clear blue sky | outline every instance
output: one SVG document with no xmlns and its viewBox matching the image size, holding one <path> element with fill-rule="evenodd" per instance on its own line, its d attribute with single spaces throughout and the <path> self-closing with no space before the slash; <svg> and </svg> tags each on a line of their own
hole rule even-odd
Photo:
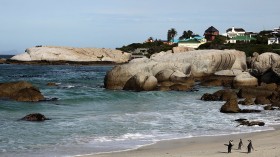
<svg viewBox="0 0 280 157">
<path fill-rule="evenodd" d="M 167 30 L 174 27 L 180 36 L 184 30 L 191 30 L 195 33 L 202 35 L 207 28 L 213 25 L 222 33 L 232 26 L 244 28 L 247 31 L 253 31 L 258 32 L 265 29 L 272 29 L 280 26 L 280 0 L 210 0 L 118 0 L 0 0 L 0 54 L 8 53 L 12 52 L 17 53 L 22 53 L 26 48 L 38 45 L 49 45 L 66 46 L 85 47 L 114 48 L 136 42 L 142 42 L 151 36 L 158 39 L 166 39 Z"/>
</svg>

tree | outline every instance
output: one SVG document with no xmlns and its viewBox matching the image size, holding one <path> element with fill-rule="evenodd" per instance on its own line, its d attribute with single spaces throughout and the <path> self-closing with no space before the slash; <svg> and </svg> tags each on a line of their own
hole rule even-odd
<svg viewBox="0 0 280 157">
<path fill-rule="evenodd" d="M 177 34 L 177 32 L 175 28 L 171 28 L 169 31 L 168 29 L 167 38 L 168 41 L 174 40 L 174 38 Z"/>
<path fill-rule="evenodd" d="M 193 32 L 190 30 L 186 31 L 184 31 L 182 36 L 179 37 L 180 40 L 187 39 L 193 36 Z"/>
</svg>

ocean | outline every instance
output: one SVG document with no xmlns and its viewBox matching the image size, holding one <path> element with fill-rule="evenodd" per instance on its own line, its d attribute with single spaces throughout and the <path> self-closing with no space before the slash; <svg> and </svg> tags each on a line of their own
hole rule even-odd
<svg viewBox="0 0 280 157">
<path fill-rule="evenodd" d="M 225 114 L 219 112 L 220 108 L 225 102 L 206 102 L 199 100 L 204 93 L 212 93 L 222 88 L 220 87 L 212 87 L 210 88 L 198 86 L 196 91 L 188 92 L 179 92 L 175 91 L 165 92 L 158 91 L 140 92 L 108 90 L 103 88 L 103 80 L 106 72 L 113 68 L 113 66 L 89 66 L 55 65 L 22 65 L 0 64 L 0 82 L 20 81 L 24 80 L 30 82 L 34 85 L 39 88 L 43 95 L 48 98 L 58 98 L 58 101 L 30 102 L 18 102 L 10 100 L 0 100 L 0 157 L 62 157 L 134 149 L 163 140 L 186 138 L 201 136 L 212 136 L 269 130 L 274 129 L 270 126 L 280 123 L 279 119 L 280 111 L 262 111 L 261 113 L 239 114 Z M 235 127 L 238 125 L 234 120 L 240 118 L 246 118 L 250 120 L 261 120 L 267 124 L 263 127 L 256 126 L 254 127 Z M 44 122 L 33 122 L 19 121 L 19 119 L 30 113 L 41 113 L 52 119 Z M 58 86 L 52 87 L 46 85 L 50 82 L 58 83 Z M 261 106 L 250 106 L 249 108 L 259 109 L 263 110 Z"/>
</svg>

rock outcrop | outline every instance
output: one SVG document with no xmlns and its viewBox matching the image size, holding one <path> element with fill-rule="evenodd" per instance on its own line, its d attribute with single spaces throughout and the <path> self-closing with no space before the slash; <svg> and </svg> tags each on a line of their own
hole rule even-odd
<svg viewBox="0 0 280 157">
<path fill-rule="evenodd" d="M 251 59 L 250 61 L 250 65 L 251 69 L 250 68 L 250 73 L 258 78 L 260 82 L 269 83 L 280 83 L 280 55 L 279 55 L 275 53 L 268 52 L 260 54 L 254 53 L 254 55 Z"/>
<path fill-rule="evenodd" d="M 238 105 L 237 99 L 230 99 L 221 107 L 220 112 L 225 113 L 239 113 L 241 110 Z"/>
<path fill-rule="evenodd" d="M 249 121 L 246 119 L 238 121 L 236 120 L 239 124 L 238 126 L 237 124 L 237 127 L 241 125 L 250 126 L 255 126 L 255 125 L 259 126 L 263 126 L 266 124 L 264 122 L 260 121 Z"/>
<path fill-rule="evenodd" d="M 252 86 L 256 86 L 258 85 L 258 81 L 257 78 L 253 77 L 250 73 L 246 72 L 244 72 L 240 74 L 235 77 L 233 81 L 233 86 L 236 88 L 245 87 Z"/>
<path fill-rule="evenodd" d="M 270 68 L 275 67 L 279 64 L 280 60 L 280 56 L 278 54 L 274 53 L 267 52 L 259 55 L 257 54 L 255 54 L 251 61 L 251 68 L 253 73 L 257 76 L 262 75 L 270 69 Z"/>
<path fill-rule="evenodd" d="M 220 90 L 212 94 L 207 93 L 202 96 L 201 99 L 201 100 L 208 101 L 226 101 L 232 99 L 237 99 L 237 95 L 234 91 L 230 90 Z"/>
<path fill-rule="evenodd" d="M 6 59 L 2 58 L 0 58 L 0 64 L 2 64 L 6 63 Z"/>
<path fill-rule="evenodd" d="M 152 55 L 150 59 L 145 58 L 139 59 L 135 59 L 131 61 L 127 64 L 117 66 L 107 73 L 104 82 L 105 87 L 108 89 L 123 89 L 130 90 L 128 89 L 134 90 L 135 86 L 131 86 L 131 78 L 148 78 L 152 76 L 156 78 L 158 83 L 169 81 L 175 83 L 184 83 L 190 76 L 195 77 L 202 77 L 212 75 L 218 71 L 235 69 L 245 71 L 247 67 L 246 64 L 246 57 L 244 52 L 233 50 L 195 50 L 197 51 L 192 51 L 177 53 L 169 53 L 171 52 L 163 53 L 163 52 L 156 54 Z M 139 79 L 139 84 L 145 84 L 147 79 Z M 157 81 L 153 78 L 153 83 Z M 150 86 L 150 87 L 154 87 L 154 84 Z M 152 91 L 152 88 L 148 89 Z M 132 87 L 134 88 L 127 88 Z"/>
<path fill-rule="evenodd" d="M 38 89 L 31 84 L 27 82 L 23 81 L 19 81 L 21 82 L 14 82 L 4 83 L 0 83 L 0 98 L 5 98 L 12 99 L 18 101 L 22 101 L 35 102 L 40 101 L 45 99 L 44 97 Z"/>
<path fill-rule="evenodd" d="M 97 48 L 82 48 L 62 47 L 43 46 L 41 47 L 34 47 L 26 49 L 26 52 L 12 57 L 10 60 L 13 61 L 22 61 L 26 62 L 35 61 L 50 61 L 52 62 L 59 61 L 84 62 L 104 62 L 123 63 L 128 62 L 130 58 L 131 54 L 117 50 L 108 49 L 102 48 L 103 49 Z"/>
<path fill-rule="evenodd" d="M 33 114 L 29 114 L 22 118 L 21 119 L 21 120 L 28 121 L 35 121 L 42 122 L 40 121 L 50 120 L 50 119 L 45 117 L 43 114 L 37 113 L 31 113 Z"/>
</svg>

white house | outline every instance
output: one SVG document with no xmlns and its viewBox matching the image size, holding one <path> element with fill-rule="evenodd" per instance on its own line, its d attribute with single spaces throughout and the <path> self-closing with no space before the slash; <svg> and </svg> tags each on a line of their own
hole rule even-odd
<svg viewBox="0 0 280 157">
<path fill-rule="evenodd" d="M 206 39 L 202 37 L 199 36 L 195 36 L 195 37 L 183 40 L 179 40 L 178 43 L 178 47 L 184 47 L 195 48 L 193 49 L 197 48 L 202 44 L 206 43 Z"/>
<path fill-rule="evenodd" d="M 238 36 L 244 36 L 246 32 L 245 31 L 243 28 L 236 28 L 233 27 L 228 29 L 227 28 L 226 35 L 227 33 L 227 37 L 232 38 Z"/>
<path fill-rule="evenodd" d="M 271 37 L 273 38 L 269 38 L 268 41 L 268 45 L 275 44 L 279 44 L 279 38 L 275 37 Z"/>
</svg>

